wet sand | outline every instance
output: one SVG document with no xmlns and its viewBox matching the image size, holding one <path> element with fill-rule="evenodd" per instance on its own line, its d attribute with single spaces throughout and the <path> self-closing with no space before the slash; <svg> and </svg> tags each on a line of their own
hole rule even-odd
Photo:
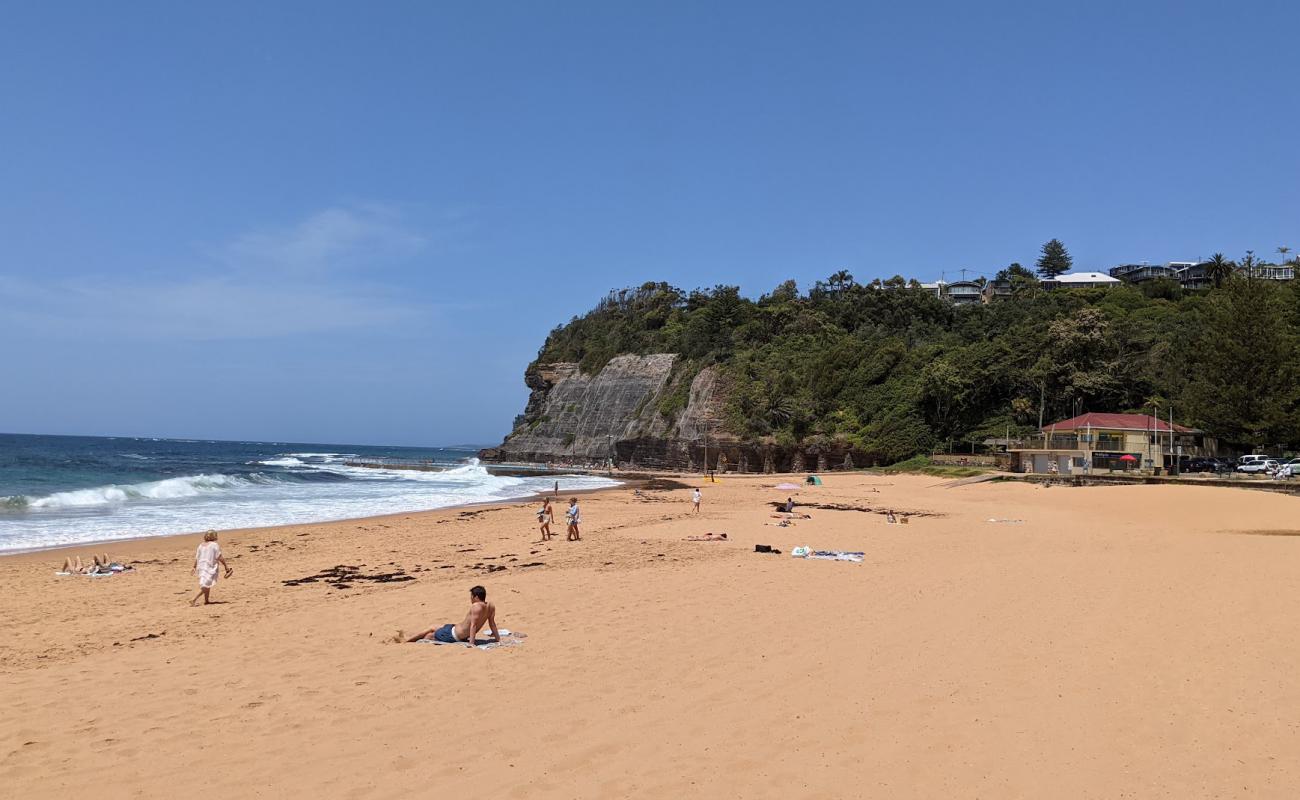
<svg viewBox="0 0 1300 800">
<path fill-rule="evenodd" d="M 229 796 L 394 798 L 466 793 L 497 797 L 1291 797 L 1300 792 L 1300 634 L 1300 498 L 1214 487 L 1144 486 L 1072 488 L 989 482 L 945 489 L 936 477 L 831 475 L 796 500 L 860 510 L 810 509 L 813 518 L 779 529 L 767 503 L 786 498 L 771 475 L 703 483 L 703 513 L 690 514 L 690 490 L 607 490 L 583 497 L 584 541 L 538 543 L 532 506 L 503 505 L 221 534 L 221 545 L 236 573 L 213 590 L 216 606 L 188 608 L 195 537 L 171 537 L 89 548 L 139 563 L 135 573 L 106 578 L 55 577 L 63 551 L 0 557 L 0 796 L 173 797 L 201 792 Z M 472 584 L 486 584 L 503 626 L 529 634 L 520 646 L 487 651 L 389 642 L 397 634 L 461 619 Z M 787 553 L 800 544 L 866 552 L 865 564 L 795 560 Z M 917 513 L 906 526 L 885 523 L 886 508 Z M 729 542 L 681 542 L 705 531 L 728 532 Z M 754 554 L 756 542 L 778 547 L 783 555 Z"/>
</svg>

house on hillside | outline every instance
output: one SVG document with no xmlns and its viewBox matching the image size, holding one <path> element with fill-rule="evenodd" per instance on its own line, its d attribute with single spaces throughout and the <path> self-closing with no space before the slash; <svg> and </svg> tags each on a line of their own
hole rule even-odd
<svg viewBox="0 0 1300 800">
<path fill-rule="evenodd" d="M 1286 281 L 1295 280 L 1295 266 L 1291 264 L 1276 265 L 1272 264 L 1256 264 L 1248 268 L 1238 267 L 1236 271 L 1240 275 L 1250 278 L 1263 280 Z"/>
<path fill-rule="evenodd" d="M 1048 474 L 1052 473 L 1067 474 L 1115 470 L 1170 468 L 1178 458 L 1219 455 L 1219 441 L 1199 430 L 1179 425 L 1145 414 L 1087 413 L 1073 418 L 1056 422 L 1044 427 L 1039 435 L 1015 442 L 1009 448 L 1012 471 Z"/>
<path fill-rule="evenodd" d="M 991 302 L 995 300 L 1000 300 L 1012 297 L 1015 291 L 1013 283 L 1009 280 L 995 280 L 987 281 L 984 287 L 984 302 Z"/>
<path fill-rule="evenodd" d="M 1177 280 L 1178 267 L 1172 264 L 1127 264 L 1114 267 L 1108 271 L 1110 276 L 1124 282 L 1139 283 L 1163 278 Z"/>
<path fill-rule="evenodd" d="M 960 281 L 948 282 L 940 280 L 932 283 L 922 283 L 919 287 L 939 297 L 957 305 L 977 304 L 984 301 L 983 286 L 977 281 Z"/>
<path fill-rule="evenodd" d="M 1044 288 L 1104 288 L 1121 284 L 1120 280 L 1104 273 L 1096 272 L 1076 272 L 1062 274 L 1053 278 L 1043 279 L 1039 284 Z"/>
<path fill-rule="evenodd" d="M 981 302 L 983 297 L 983 286 L 975 281 L 954 281 L 945 286 L 945 295 L 949 301 L 958 305 L 977 304 Z"/>
</svg>

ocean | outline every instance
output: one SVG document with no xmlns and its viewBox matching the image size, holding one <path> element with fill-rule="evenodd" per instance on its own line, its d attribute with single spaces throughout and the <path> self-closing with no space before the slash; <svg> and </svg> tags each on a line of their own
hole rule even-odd
<svg viewBox="0 0 1300 800">
<path fill-rule="evenodd" d="M 0 434 L 0 552 L 189 532 L 335 520 L 527 497 L 559 483 L 562 491 L 617 485 L 617 481 L 596 476 L 558 475 L 519 477 L 491 474 L 468 449 L 388 447 L 354 445 Z M 360 460 L 388 463 L 430 462 L 434 472 L 350 466 L 345 462 Z"/>
</svg>

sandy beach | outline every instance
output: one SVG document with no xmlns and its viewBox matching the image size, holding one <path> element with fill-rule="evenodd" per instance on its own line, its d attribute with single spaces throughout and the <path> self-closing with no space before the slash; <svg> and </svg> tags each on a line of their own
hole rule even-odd
<svg viewBox="0 0 1300 800">
<path fill-rule="evenodd" d="M 70 551 L 138 562 L 136 572 L 108 578 L 55 577 L 65 550 L 0 558 L 0 708 L 0 796 L 173 797 L 187 795 L 369 798 L 474 795 L 496 797 L 1294 797 L 1300 790 L 1300 646 L 1299 497 L 1221 488 L 1176 486 L 1066 488 L 992 482 L 951 487 L 938 477 L 834 475 L 795 493 L 770 488 L 782 478 L 752 476 L 705 484 L 702 514 L 690 514 L 690 489 L 609 489 L 583 497 L 584 541 L 539 543 L 531 506 L 507 504 L 221 534 L 221 546 L 236 574 L 213 589 L 214 606 L 190 609 L 194 536 L 161 538 Z M 520 645 L 492 650 L 391 643 L 394 635 L 461 619 L 473 584 L 485 584 L 503 627 L 528 634 Z M 866 552 L 864 564 L 792 559 L 796 545 Z M 341 566 L 414 580 L 381 583 L 358 577 L 284 585 Z M 811 518 L 778 528 L 767 504 L 791 494 Z M 681 541 L 709 531 L 729 533 L 729 542 Z M 908 524 L 887 525 L 887 508 L 912 514 Z M 755 554 L 758 542 L 780 548 L 782 555 Z"/>
</svg>

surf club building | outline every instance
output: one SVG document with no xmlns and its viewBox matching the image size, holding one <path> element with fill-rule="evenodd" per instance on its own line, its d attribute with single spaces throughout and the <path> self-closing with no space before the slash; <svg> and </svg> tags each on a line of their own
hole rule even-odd
<svg viewBox="0 0 1300 800">
<path fill-rule="evenodd" d="M 1045 426 L 1039 435 L 1009 444 L 1010 467 L 1014 472 L 1064 475 L 1116 471 L 1168 469 L 1180 458 L 1218 455 L 1218 442 L 1201 431 L 1144 414 L 1087 413 Z"/>
</svg>

